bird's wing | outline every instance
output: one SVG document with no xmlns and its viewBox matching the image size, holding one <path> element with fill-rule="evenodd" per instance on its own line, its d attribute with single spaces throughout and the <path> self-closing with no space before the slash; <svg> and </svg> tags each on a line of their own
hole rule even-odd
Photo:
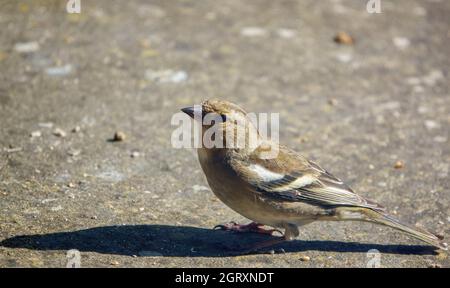
<svg viewBox="0 0 450 288">
<path fill-rule="evenodd" d="M 315 163 L 308 160 L 295 152 L 282 147 L 279 152 L 278 157 L 274 159 L 261 159 L 258 154 L 257 150 L 245 161 L 235 163 L 238 172 L 253 188 L 258 193 L 275 200 L 294 202 L 306 202 L 312 204 L 327 206 L 351 206 L 371 208 L 380 211 L 385 209 L 378 204 L 362 197 L 353 192 L 353 190 L 339 179 L 328 172 Z"/>
</svg>

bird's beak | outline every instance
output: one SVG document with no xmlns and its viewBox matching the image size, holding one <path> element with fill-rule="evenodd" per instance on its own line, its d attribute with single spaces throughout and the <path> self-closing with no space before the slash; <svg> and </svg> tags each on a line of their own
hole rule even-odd
<svg viewBox="0 0 450 288">
<path fill-rule="evenodd" d="M 181 111 L 185 113 L 191 117 L 192 118 L 194 118 L 195 112 L 195 111 L 194 107 L 185 107 L 187 108 L 182 108 Z"/>
</svg>

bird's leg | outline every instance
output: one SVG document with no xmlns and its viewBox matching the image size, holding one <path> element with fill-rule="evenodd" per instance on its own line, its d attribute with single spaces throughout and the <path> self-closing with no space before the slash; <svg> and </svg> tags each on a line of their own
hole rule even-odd
<svg viewBox="0 0 450 288">
<path fill-rule="evenodd" d="M 282 237 L 278 237 L 262 242 L 257 243 L 251 246 L 244 250 L 244 253 L 249 253 L 254 252 L 263 248 L 266 248 L 283 242 L 292 240 L 293 239 L 299 235 L 299 231 L 297 226 L 292 224 L 284 224 L 285 232 Z"/>
<path fill-rule="evenodd" d="M 274 232 L 279 232 L 282 236 L 283 234 L 280 230 L 276 229 L 266 229 L 262 228 L 263 224 L 255 223 L 257 222 L 252 222 L 248 224 L 238 224 L 234 222 L 230 222 L 230 223 L 215 226 L 214 229 L 217 230 L 223 230 L 237 232 L 247 232 L 256 233 L 260 234 L 273 235 Z"/>
</svg>

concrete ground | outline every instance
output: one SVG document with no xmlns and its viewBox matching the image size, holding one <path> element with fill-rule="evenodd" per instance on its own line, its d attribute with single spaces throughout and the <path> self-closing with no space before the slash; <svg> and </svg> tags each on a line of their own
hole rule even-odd
<svg viewBox="0 0 450 288">
<path fill-rule="evenodd" d="M 446 254 L 388 228 L 362 223 L 314 223 L 302 228 L 299 240 L 277 246 L 275 250 L 284 249 L 285 253 L 235 256 L 233 247 L 259 241 L 261 236 L 228 233 L 211 229 L 214 225 L 230 221 L 244 222 L 248 221 L 225 206 L 209 190 L 193 149 L 174 149 L 171 145 L 171 116 L 183 107 L 213 97 L 231 100 L 254 112 L 279 112 L 281 121 L 280 141 L 311 158 L 348 183 L 360 194 L 380 202 L 399 218 L 445 235 L 449 235 L 450 101 L 449 86 L 450 48 L 450 2 L 442 0 L 381 0 L 381 14 L 368 14 L 365 1 L 265 0 L 243 1 L 139 1 L 81 0 L 81 14 L 67 14 L 65 0 L 17 1 L 2 0 L 0 7 L 0 184 L 0 267 L 65 267 L 71 256 L 69 249 L 80 250 L 81 267 L 365 267 L 372 256 L 366 251 L 378 249 L 381 267 L 450 267 Z M 341 30 L 355 39 L 350 45 L 332 40 Z M 117 130 L 126 134 L 124 141 L 110 141 Z"/>
</svg>

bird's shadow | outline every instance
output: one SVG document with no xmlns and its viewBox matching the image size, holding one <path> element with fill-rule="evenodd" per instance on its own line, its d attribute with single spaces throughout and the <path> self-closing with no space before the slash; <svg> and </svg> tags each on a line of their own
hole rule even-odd
<svg viewBox="0 0 450 288">
<path fill-rule="evenodd" d="M 36 250 L 65 250 L 76 249 L 80 251 L 122 255 L 181 257 L 225 257 L 240 254 L 236 247 L 241 247 L 269 239 L 275 236 L 268 236 L 249 233 L 236 233 L 195 227 L 160 225 L 123 225 L 119 226 L 105 226 L 67 232 L 59 232 L 46 234 L 24 235 L 9 238 L 0 242 L 0 246 L 12 248 L 24 248 Z M 285 252 L 318 251 L 349 252 L 361 252 L 365 253 L 369 250 L 376 249 L 382 253 L 432 255 L 436 253 L 433 247 L 416 245 L 396 245 L 364 244 L 352 242 L 326 241 L 307 241 L 296 240 L 279 244 L 273 247 L 283 248 Z"/>
</svg>

